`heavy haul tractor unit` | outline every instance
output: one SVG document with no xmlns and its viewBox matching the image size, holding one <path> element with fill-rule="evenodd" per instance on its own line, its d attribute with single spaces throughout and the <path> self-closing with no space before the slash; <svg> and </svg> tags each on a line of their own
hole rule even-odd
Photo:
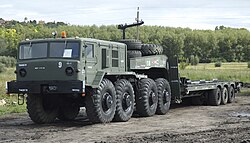
<svg viewBox="0 0 250 143">
<path fill-rule="evenodd" d="M 112 121 L 128 121 L 131 117 L 133 113 L 146 117 L 156 114 L 167 114 L 171 103 L 180 103 L 186 100 L 194 103 L 201 104 L 218 105 L 233 102 L 238 84 L 233 82 L 211 81 L 191 81 L 185 78 L 179 78 L 177 58 L 169 58 L 162 54 L 162 46 L 151 44 L 142 44 L 137 40 L 132 40 L 124 39 L 118 42 L 113 42 L 94 39 L 82 38 L 53 38 L 49 39 L 43 39 L 22 41 L 19 45 L 16 68 L 16 80 L 7 82 L 7 93 L 17 93 L 19 98 L 24 96 L 27 97 L 27 110 L 30 117 L 35 123 L 48 123 L 53 122 L 57 118 L 61 120 L 74 120 L 78 114 L 81 107 L 85 107 L 87 115 L 90 121 L 94 123 L 104 123 Z"/>
</svg>

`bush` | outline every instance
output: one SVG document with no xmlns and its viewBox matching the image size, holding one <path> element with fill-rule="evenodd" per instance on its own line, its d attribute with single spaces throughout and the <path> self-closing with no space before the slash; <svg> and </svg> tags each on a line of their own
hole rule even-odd
<svg viewBox="0 0 250 143">
<path fill-rule="evenodd" d="M 216 62 L 215 65 L 215 67 L 221 67 L 222 63 L 220 62 Z"/>
<path fill-rule="evenodd" d="M 198 56 L 191 55 L 190 60 L 190 64 L 193 65 L 198 65 L 199 61 L 199 60 Z"/>
<path fill-rule="evenodd" d="M 185 62 L 180 62 L 179 67 L 181 70 L 184 70 L 189 64 Z"/>
<path fill-rule="evenodd" d="M 199 58 L 196 54 L 194 61 L 194 65 L 198 65 L 199 63 Z"/>
<path fill-rule="evenodd" d="M 4 64 L 6 67 L 10 67 L 10 60 L 5 56 L 0 56 L 0 63 Z"/>
<path fill-rule="evenodd" d="M 187 65 L 188 64 L 190 64 L 190 59 L 188 57 L 186 60 Z"/>
<path fill-rule="evenodd" d="M 0 73 L 5 72 L 7 70 L 5 65 L 1 63 L 0 64 Z"/>
<path fill-rule="evenodd" d="M 16 62 L 17 62 L 15 58 L 14 57 L 10 57 L 10 61 L 11 65 L 10 63 L 11 67 L 15 67 L 16 66 Z"/>
<path fill-rule="evenodd" d="M 0 56 L 0 63 L 4 64 L 6 67 L 14 67 L 16 63 L 16 59 L 13 57 Z"/>
<path fill-rule="evenodd" d="M 250 62 L 248 62 L 248 68 L 250 68 Z"/>
</svg>

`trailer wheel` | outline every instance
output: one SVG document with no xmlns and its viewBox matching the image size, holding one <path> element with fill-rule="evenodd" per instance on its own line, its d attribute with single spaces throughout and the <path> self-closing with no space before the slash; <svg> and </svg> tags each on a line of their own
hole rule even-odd
<svg viewBox="0 0 250 143">
<path fill-rule="evenodd" d="M 112 121 L 113 118 L 115 113 L 116 103 L 116 97 L 115 88 L 111 81 L 107 79 L 104 78 L 97 89 L 93 89 L 93 91 L 88 95 L 86 95 L 86 104 L 85 102 L 86 107 L 86 111 L 87 115 L 91 122 L 96 123 L 106 123 Z"/>
<path fill-rule="evenodd" d="M 217 106 L 219 106 L 221 103 L 221 90 L 218 86 L 217 89 L 211 90 L 209 93 L 209 101 L 210 105 Z"/>
<path fill-rule="evenodd" d="M 142 44 L 142 49 L 141 47 L 142 54 L 143 56 L 152 55 L 159 55 L 163 53 L 163 47 L 159 45 L 155 44 Z"/>
<path fill-rule="evenodd" d="M 141 57 L 142 55 L 141 51 L 137 50 L 128 50 L 127 53 L 127 57 L 130 58 Z"/>
<path fill-rule="evenodd" d="M 58 114 L 58 108 L 55 104 L 51 103 L 54 101 L 49 99 L 48 97 L 37 94 L 31 94 L 27 96 L 27 107 L 28 113 L 32 121 L 39 124 L 48 123 L 54 122 Z"/>
<path fill-rule="evenodd" d="M 232 87 L 231 85 L 228 92 L 228 103 L 230 103 L 234 102 L 235 98 L 235 94 L 233 85 Z"/>
<path fill-rule="evenodd" d="M 58 119 L 65 121 L 67 121 L 74 120 L 77 116 L 79 114 L 80 108 L 79 106 L 73 103 L 71 103 L 64 101 L 63 103 L 63 107 L 62 104 L 59 110 Z"/>
<path fill-rule="evenodd" d="M 130 50 L 141 50 L 141 47 L 142 45 L 140 40 L 132 39 L 122 39 L 117 42 L 119 42 L 123 43 L 127 45 L 127 49 Z"/>
<path fill-rule="evenodd" d="M 156 85 L 158 89 L 158 104 L 157 108 L 156 113 L 162 115 L 166 114 L 169 110 L 171 102 L 171 90 L 169 82 L 165 79 L 163 78 L 159 78 L 157 79 L 156 80 Z"/>
<path fill-rule="evenodd" d="M 141 79 L 139 85 L 139 94 L 140 95 L 136 96 L 136 107 L 137 111 L 140 116 L 146 116 L 144 117 L 153 116 L 155 113 L 157 108 L 158 98 L 157 88 L 155 83 L 154 80 L 147 78 L 145 79 Z"/>
<path fill-rule="evenodd" d="M 228 102 L 228 91 L 226 87 L 224 87 L 222 91 L 221 100 L 221 104 L 224 105 Z"/>
<path fill-rule="evenodd" d="M 135 97 L 133 88 L 130 82 L 124 79 L 118 80 L 115 86 L 117 99 L 116 106 L 116 113 L 114 119 L 116 121 L 128 121 L 131 117 L 133 113 L 134 109 L 134 97 Z"/>
</svg>

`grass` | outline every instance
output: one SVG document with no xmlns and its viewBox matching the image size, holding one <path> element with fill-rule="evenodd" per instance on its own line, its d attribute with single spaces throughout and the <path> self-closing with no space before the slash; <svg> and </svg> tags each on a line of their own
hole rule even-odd
<svg viewBox="0 0 250 143">
<path fill-rule="evenodd" d="M 213 79 L 224 80 L 233 81 L 250 82 L 250 68 L 247 67 L 247 63 L 238 63 L 234 62 L 236 63 L 222 63 L 222 66 L 220 67 L 216 67 L 215 68 L 214 63 L 204 64 L 199 64 L 196 66 L 187 66 L 185 70 L 180 70 L 181 77 L 182 76 L 187 77 L 192 80 L 198 80 L 202 79 L 209 80 Z"/>
<path fill-rule="evenodd" d="M 21 113 L 26 111 L 26 105 L 25 104 L 23 105 L 14 105 L 0 106 L 0 116 L 3 115 L 13 113 Z"/>
<path fill-rule="evenodd" d="M 6 72 L 0 73 L 0 100 L 4 99 L 6 102 L 7 103 L 3 106 L 0 106 L 0 115 L 2 115 L 10 113 L 16 113 L 25 112 L 26 110 L 26 105 L 18 105 L 17 102 L 17 96 L 15 95 L 7 95 L 6 92 L 6 81 L 10 81 L 15 79 L 14 68 L 8 68 Z"/>
</svg>

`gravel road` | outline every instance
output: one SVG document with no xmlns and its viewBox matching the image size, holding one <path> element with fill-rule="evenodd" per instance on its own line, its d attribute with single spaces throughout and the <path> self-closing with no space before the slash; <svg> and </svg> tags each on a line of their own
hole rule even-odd
<svg viewBox="0 0 250 143">
<path fill-rule="evenodd" d="M 209 142 L 213 143 L 218 142 L 250 143 L 250 95 L 236 96 L 236 102 L 230 104 L 218 106 L 192 106 L 176 105 L 165 115 L 156 115 L 152 117 L 144 118 L 134 117 L 127 122 L 114 122 L 106 124 L 91 124 L 87 118 L 83 108 L 75 121 L 71 122 L 63 122 L 58 120 L 52 124 L 38 125 L 33 123 L 29 118 L 27 113 L 5 115 L 0 117 L 0 142 L 18 142 L 22 143 L 31 142 L 58 142 L 62 143 L 77 142 L 117 142 L 122 143 L 129 142 L 133 143 L 144 142 L 180 142 L 184 143 L 195 142 Z"/>
</svg>

